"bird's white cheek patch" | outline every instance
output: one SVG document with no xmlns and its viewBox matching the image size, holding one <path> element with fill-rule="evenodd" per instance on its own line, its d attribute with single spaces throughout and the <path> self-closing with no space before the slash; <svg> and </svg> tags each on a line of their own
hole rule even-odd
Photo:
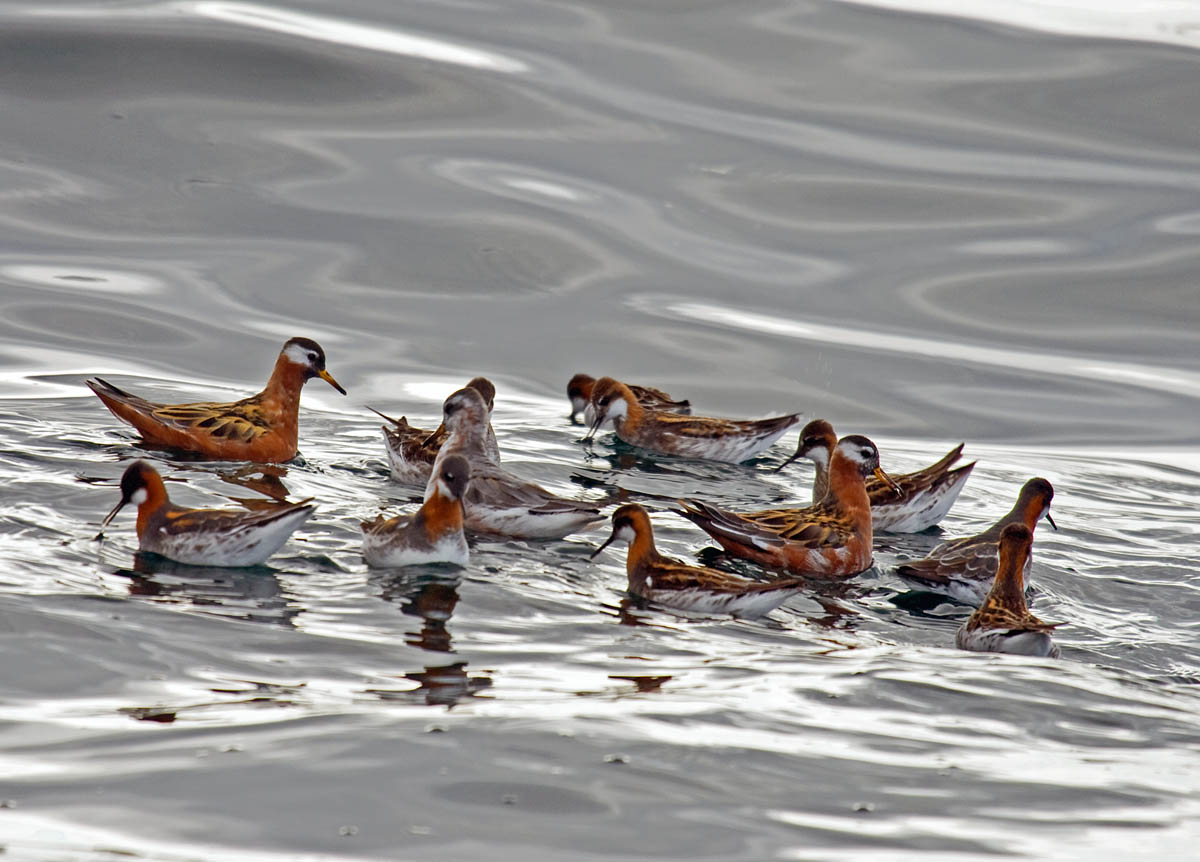
<svg viewBox="0 0 1200 862">
<path fill-rule="evenodd" d="M 308 357 L 309 351 L 300 345 L 296 344 L 292 344 L 285 350 L 284 355 L 293 363 L 307 367 L 310 363 Z"/>
<path fill-rule="evenodd" d="M 144 503 L 148 498 L 148 494 L 146 488 L 139 488 L 130 498 L 131 502 L 137 505 Z"/>
</svg>

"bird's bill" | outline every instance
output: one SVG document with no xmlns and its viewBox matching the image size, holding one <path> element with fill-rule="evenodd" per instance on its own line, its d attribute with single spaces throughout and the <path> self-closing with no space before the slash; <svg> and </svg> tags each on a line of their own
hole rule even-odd
<svg viewBox="0 0 1200 862">
<path fill-rule="evenodd" d="M 122 497 L 113 509 L 106 515 L 101 524 L 102 528 L 107 526 L 124 506 L 129 502 L 128 499 L 123 496 Z"/>
<path fill-rule="evenodd" d="M 593 440 L 603 423 L 605 417 L 597 411 L 595 416 L 593 418 L 587 433 L 583 439 L 586 442 Z"/>
<path fill-rule="evenodd" d="M 347 395 L 346 390 L 325 370 L 323 369 L 318 372 L 318 376 L 342 394 Z"/>
<path fill-rule="evenodd" d="M 881 467 L 877 467 L 874 471 L 874 476 L 896 494 L 901 494 L 901 488 Z"/>
<path fill-rule="evenodd" d="M 801 457 L 799 448 L 796 452 L 776 468 L 773 472 L 779 472 L 800 457 Z"/>
<path fill-rule="evenodd" d="M 589 559 L 594 559 L 616 539 L 617 535 L 617 532 L 614 528 L 614 531 L 606 541 L 590 555 Z"/>
<path fill-rule="evenodd" d="M 1058 531 L 1057 525 L 1053 519 L 1048 511 L 1045 515 L 1045 519 L 1049 522 L 1055 531 Z"/>
<path fill-rule="evenodd" d="M 397 426 L 400 424 L 399 420 L 388 416 L 380 411 L 368 405 L 363 405 L 370 411 L 374 413 L 386 421 Z"/>
</svg>

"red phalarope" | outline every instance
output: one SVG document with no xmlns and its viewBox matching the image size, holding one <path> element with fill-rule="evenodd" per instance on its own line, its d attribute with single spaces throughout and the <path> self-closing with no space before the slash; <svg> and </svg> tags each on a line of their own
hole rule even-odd
<svg viewBox="0 0 1200 862">
<path fill-rule="evenodd" d="M 298 413 L 300 392 L 307 380 L 318 376 L 344 395 L 345 391 L 325 369 L 325 353 L 317 343 L 307 338 L 293 338 L 284 344 L 265 389 L 257 395 L 232 403 L 195 403 L 171 405 L 158 404 L 124 391 L 98 377 L 85 382 L 114 415 L 133 426 L 148 444 L 199 453 L 213 460 L 270 462 L 284 462 L 296 456 L 298 449 Z"/>
</svg>

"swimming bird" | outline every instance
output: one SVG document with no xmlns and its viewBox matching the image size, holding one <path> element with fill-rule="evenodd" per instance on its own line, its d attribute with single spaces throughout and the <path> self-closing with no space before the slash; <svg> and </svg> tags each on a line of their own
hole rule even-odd
<svg viewBox="0 0 1200 862">
<path fill-rule="evenodd" d="M 442 461 L 432 494 L 415 513 L 386 519 L 379 515 L 373 522 L 362 522 L 364 559 L 370 566 L 401 566 L 445 562 L 466 565 L 469 559 L 469 552 L 463 530 L 463 496 L 469 484 L 470 468 L 466 458 L 453 454 Z"/>
<path fill-rule="evenodd" d="M 393 426 L 382 426 L 391 474 L 397 481 L 412 484 L 424 484 L 429 481 L 437 454 L 448 435 L 443 424 L 432 432 L 409 424 L 405 417 L 394 419 L 373 408 L 367 407 Z M 465 385 L 478 390 L 487 405 L 489 420 L 485 442 L 485 454 L 495 463 L 500 463 L 500 454 L 496 438 L 490 422 L 490 417 L 494 408 L 495 388 L 491 381 L 483 377 L 476 377 Z"/>
<path fill-rule="evenodd" d="M 1003 531 L 1009 524 L 1022 523 L 1032 534 L 1038 521 L 1044 517 L 1057 531 L 1057 527 L 1049 512 L 1054 493 L 1051 483 L 1043 478 L 1033 478 L 1025 483 L 1013 508 L 983 533 L 944 542 L 934 548 L 926 558 L 897 566 L 896 571 L 901 578 L 917 589 L 943 594 L 961 602 L 978 606 L 986 597 L 996 574 L 998 559 L 997 546 Z M 1031 569 L 1031 556 L 1024 561 L 1026 583 Z"/>
<path fill-rule="evenodd" d="M 792 579 L 758 582 L 712 568 L 692 566 L 660 554 L 655 547 L 651 522 L 647 511 L 638 504 L 626 504 L 613 511 L 613 533 L 592 555 L 593 559 L 614 541 L 622 541 L 629 544 L 626 566 L 630 594 L 667 606 L 707 613 L 725 613 L 744 618 L 758 617 L 776 608 L 803 586 L 802 579 Z"/>
<path fill-rule="evenodd" d="M 186 564 L 229 567 L 250 566 L 262 563 L 283 545 L 291 534 L 313 514 L 314 507 L 305 501 L 253 512 L 221 509 L 193 509 L 172 505 L 163 482 L 156 470 L 144 461 L 137 460 L 126 469 L 120 483 L 121 499 L 104 519 L 101 526 L 107 526 L 128 502 L 138 506 L 136 526 L 140 549 Z"/>
<path fill-rule="evenodd" d="M 871 504 L 873 528 L 876 532 L 920 532 L 938 523 L 951 508 L 969 477 L 975 462 L 951 469 L 961 456 L 964 444 L 960 444 L 935 464 L 908 474 L 889 474 L 899 491 L 894 491 L 884 483 L 872 477 L 867 478 L 866 487 Z M 832 424 L 818 418 L 808 423 L 801 431 L 797 451 L 777 468 L 776 473 L 798 458 L 808 458 L 815 466 L 812 496 L 813 503 L 819 503 L 828 489 L 828 466 L 831 452 L 837 441 Z"/>
<path fill-rule="evenodd" d="M 587 527 L 601 519 L 599 508 L 593 503 L 562 498 L 508 471 L 490 459 L 486 452 L 487 424 L 487 407 L 479 391 L 466 387 L 450 395 L 443 404 L 443 423 L 449 435 L 439 452 L 432 473 L 437 476 L 444 459 L 454 455 L 462 455 L 470 464 L 471 480 L 463 499 L 465 524 L 470 530 L 521 538 L 559 538 Z M 434 492 L 436 483 L 432 479 L 424 492 L 427 501 Z"/>
<path fill-rule="evenodd" d="M 1009 523 L 1001 532 L 997 551 L 998 565 L 994 582 L 982 603 L 956 632 L 956 646 L 960 649 L 984 652 L 1000 652 L 1021 655 L 1060 658 L 1060 651 L 1052 637 L 1052 632 L 1060 623 L 1045 623 L 1028 611 L 1025 600 L 1023 575 L 1030 553 L 1033 535 L 1031 530 L 1022 523 Z"/>
<path fill-rule="evenodd" d="M 682 415 L 646 410 L 627 385 L 608 377 L 596 381 L 590 402 L 596 412 L 585 440 L 591 440 L 601 426 L 612 421 L 618 438 L 631 445 L 660 453 L 732 463 L 741 463 L 764 451 L 790 428 L 799 423 L 802 414 L 791 414 L 763 420 L 734 420 Z"/>
<path fill-rule="evenodd" d="M 771 568 L 826 578 L 847 577 L 871 567 L 873 534 L 870 502 L 865 488 L 864 477 L 873 475 L 885 484 L 891 480 L 879 465 L 878 450 L 871 440 L 858 434 L 841 438 L 833 450 L 829 470 L 829 490 L 820 503 L 807 508 L 777 509 L 737 514 L 694 500 L 680 500 L 683 515 L 709 533 L 727 552 Z"/>
<path fill-rule="evenodd" d="M 646 410 L 656 410 L 687 415 L 691 413 L 690 400 L 675 400 L 668 394 L 658 389 L 630 384 L 626 384 L 640 405 Z M 592 393 L 596 379 L 588 375 L 580 373 L 573 376 L 568 384 L 567 393 L 573 410 L 567 418 L 574 423 L 578 414 L 584 412 L 586 421 L 590 424 L 593 417 L 589 409 Z"/>
<path fill-rule="evenodd" d="M 326 370 L 326 358 L 323 349 L 312 339 L 297 337 L 284 344 L 265 388 L 258 394 L 234 403 L 194 403 L 171 405 L 158 404 L 124 391 L 98 377 L 85 382 L 114 415 L 136 428 L 147 444 L 198 453 L 212 460 L 279 462 L 291 460 L 297 453 L 298 409 L 301 390 L 307 380 L 318 376 L 344 395 L 345 391 Z"/>
</svg>

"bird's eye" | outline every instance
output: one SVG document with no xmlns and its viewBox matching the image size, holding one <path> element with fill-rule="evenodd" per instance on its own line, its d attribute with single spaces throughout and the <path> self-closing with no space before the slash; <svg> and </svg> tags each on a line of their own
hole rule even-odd
<svg viewBox="0 0 1200 862">
<path fill-rule="evenodd" d="M 308 361 L 311 363 L 315 363 L 318 359 L 317 354 L 310 352 L 307 356 Z"/>
<path fill-rule="evenodd" d="M 600 406 L 606 406 L 610 403 L 611 399 L 607 397 L 603 397 L 599 402 Z"/>
<path fill-rule="evenodd" d="M 873 452 L 869 449 L 862 449 L 860 454 L 863 459 L 871 459 Z"/>
</svg>

